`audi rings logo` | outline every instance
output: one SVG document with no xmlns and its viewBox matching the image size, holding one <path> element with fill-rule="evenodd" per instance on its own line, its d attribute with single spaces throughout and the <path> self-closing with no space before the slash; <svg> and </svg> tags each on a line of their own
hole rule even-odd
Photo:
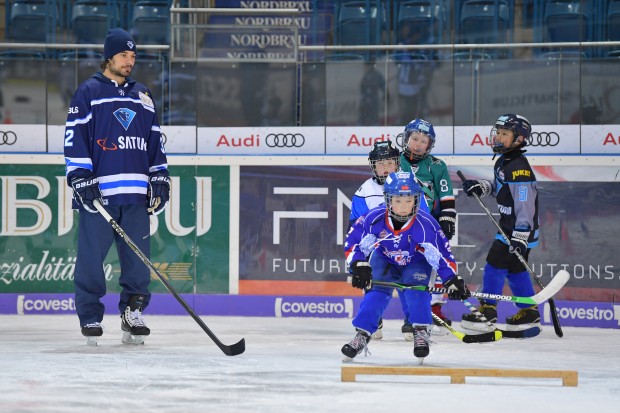
<svg viewBox="0 0 620 413">
<path fill-rule="evenodd" d="M 560 140 L 559 134 L 555 132 L 532 132 L 527 140 L 527 145 L 535 147 L 537 146 L 540 147 L 556 146 L 559 144 Z"/>
<path fill-rule="evenodd" d="M 17 140 L 17 136 L 15 132 L 9 131 L 0 131 L 0 145 L 11 145 L 15 144 Z"/>
<path fill-rule="evenodd" d="M 302 147 L 305 143 L 305 138 L 302 134 L 296 133 L 279 133 L 273 134 L 274 133 L 267 135 L 265 141 L 267 146 L 272 147 L 287 147 L 291 148 L 295 147 L 297 148 Z"/>
<path fill-rule="evenodd" d="M 165 147 L 165 145 L 167 142 L 167 137 L 163 132 L 159 133 L 161 134 L 161 142 Z"/>
</svg>

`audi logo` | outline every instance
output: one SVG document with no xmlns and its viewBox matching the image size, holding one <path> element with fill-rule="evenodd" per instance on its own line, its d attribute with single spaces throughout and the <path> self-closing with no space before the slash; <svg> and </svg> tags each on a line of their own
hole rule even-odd
<svg viewBox="0 0 620 413">
<path fill-rule="evenodd" d="M 167 142 L 167 137 L 163 132 L 159 133 L 161 134 L 161 139 L 163 146 L 164 144 L 164 147 Z"/>
<path fill-rule="evenodd" d="M 399 133 L 396 137 L 396 143 L 398 146 L 402 148 L 404 143 L 404 133 Z"/>
<path fill-rule="evenodd" d="M 552 146 L 558 146 L 560 139 L 559 134 L 555 132 L 532 132 L 527 140 L 527 145 L 536 147 L 537 146 L 541 147 Z"/>
<path fill-rule="evenodd" d="M 0 145 L 11 145 L 15 144 L 17 140 L 17 136 L 15 132 L 9 131 L 0 131 Z"/>
<path fill-rule="evenodd" d="M 267 146 L 272 147 L 290 147 L 288 148 L 296 147 L 298 148 L 303 146 L 305 143 L 305 138 L 302 134 L 296 133 L 283 133 L 273 134 L 274 133 L 267 135 L 265 141 Z"/>
</svg>

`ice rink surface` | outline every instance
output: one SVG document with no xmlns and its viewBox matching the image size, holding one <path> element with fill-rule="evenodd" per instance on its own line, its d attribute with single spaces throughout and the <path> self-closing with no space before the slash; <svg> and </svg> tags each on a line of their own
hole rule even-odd
<svg viewBox="0 0 620 413">
<path fill-rule="evenodd" d="M 565 338 L 556 338 L 552 327 L 546 327 L 540 337 L 524 340 L 505 340 L 484 344 L 464 344 L 451 335 L 436 336 L 424 366 L 572 370 L 579 371 L 578 387 L 564 387 L 560 379 L 495 378 L 467 378 L 466 384 L 450 384 L 448 377 L 416 376 L 359 376 L 356 382 L 343 383 L 340 376 L 342 361 L 340 348 L 355 335 L 348 319 L 202 317 L 206 324 L 225 344 L 232 344 L 244 337 L 246 341 L 246 353 L 232 357 L 225 356 L 189 316 L 150 316 L 144 315 L 153 332 L 143 346 L 121 344 L 120 319 L 109 314 L 104 321 L 105 331 L 97 347 L 88 347 L 79 331 L 77 316 L 0 315 L 0 413 L 45 412 L 79 413 L 90 412 L 207 412 L 298 413 L 423 412 L 566 413 L 611 413 L 620 411 L 620 330 L 577 328 L 564 328 Z M 418 365 L 412 354 L 412 344 L 404 341 L 400 332 L 400 322 L 388 319 L 385 323 L 383 340 L 370 342 L 370 357 L 358 356 L 353 363 L 380 365 Z"/>
</svg>

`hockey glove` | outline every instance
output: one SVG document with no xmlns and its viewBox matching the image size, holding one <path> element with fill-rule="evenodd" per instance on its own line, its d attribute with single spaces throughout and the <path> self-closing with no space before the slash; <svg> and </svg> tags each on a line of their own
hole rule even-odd
<svg viewBox="0 0 620 413">
<path fill-rule="evenodd" d="M 73 189 L 73 196 L 79 206 L 91 213 L 98 213 L 98 212 L 93 203 L 96 198 L 103 204 L 102 195 L 100 191 L 98 179 L 93 173 L 88 176 L 75 176 L 71 178 L 71 186 Z"/>
<path fill-rule="evenodd" d="M 464 281 L 458 274 L 452 278 L 444 282 L 444 286 L 448 289 L 448 295 L 449 299 L 454 300 L 464 300 L 470 297 L 471 294 Z"/>
<path fill-rule="evenodd" d="M 463 189 L 465 193 L 466 193 L 468 197 L 472 197 L 475 195 L 482 197 L 490 195 L 492 191 L 492 187 L 490 182 L 486 180 L 467 180 L 463 182 Z"/>
<path fill-rule="evenodd" d="M 510 245 L 509 250 L 512 253 L 519 252 L 517 253 L 522 254 L 526 252 L 528 248 L 528 242 L 530 231 L 525 230 L 525 231 L 515 229 L 512 233 L 510 241 Z"/>
<path fill-rule="evenodd" d="M 352 285 L 354 288 L 365 289 L 369 287 L 371 281 L 372 275 L 372 271 L 369 263 L 365 261 L 356 261 L 352 263 L 352 274 L 353 272 L 352 281 Z"/>
<path fill-rule="evenodd" d="M 147 210 L 150 215 L 158 215 L 166 206 L 170 198 L 170 188 L 169 177 L 167 173 L 162 173 L 154 174 L 149 177 L 149 184 L 147 194 L 148 202 L 148 206 Z"/>
<path fill-rule="evenodd" d="M 441 211 L 438 221 L 444 234 L 449 241 L 455 234 L 456 215 L 456 211 L 452 209 L 447 209 Z"/>
</svg>

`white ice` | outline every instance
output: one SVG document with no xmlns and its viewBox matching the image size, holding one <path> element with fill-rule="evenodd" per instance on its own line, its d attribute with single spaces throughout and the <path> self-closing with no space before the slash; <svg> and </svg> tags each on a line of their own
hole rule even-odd
<svg viewBox="0 0 620 413">
<path fill-rule="evenodd" d="M 579 371 L 578 387 L 562 386 L 561 379 L 468 378 L 466 384 L 450 384 L 448 377 L 412 376 L 359 376 L 356 382 L 341 382 L 341 346 L 353 338 L 354 332 L 348 319 L 203 317 L 204 321 L 224 343 L 231 344 L 245 337 L 246 353 L 233 357 L 225 356 L 189 316 L 146 316 L 153 333 L 142 346 L 122 345 L 119 320 L 109 315 L 104 321 L 106 329 L 97 347 L 88 347 L 79 330 L 76 316 L 0 315 L 0 413 L 49 412 L 75 413 L 94 412 L 216 412 L 249 412 L 253 413 L 298 412 L 318 413 L 405 412 L 436 413 L 440 412 L 547 413 L 603 413 L 620 411 L 620 330 L 577 328 L 564 328 L 565 338 L 557 338 L 549 326 L 539 337 L 525 340 L 505 340 L 487 344 L 464 344 L 451 335 L 437 337 L 423 365 L 449 367 L 509 368 Z M 357 356 L 354 363 L 378 365 L 418 365 L 412 354 L 412 345 L 401 338 L 399 321 L 386 320 L 384 330 L 384 340 L 370 342 L 370 356 Z"/>
</svg>

